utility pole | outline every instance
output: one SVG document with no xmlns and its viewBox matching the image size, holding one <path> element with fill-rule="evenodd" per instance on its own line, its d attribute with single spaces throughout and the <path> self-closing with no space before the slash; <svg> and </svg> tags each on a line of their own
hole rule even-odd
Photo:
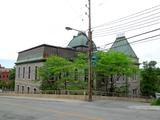
<svg viewBox="0 0 160 120">
<path fill-rule="evenodd" d="M 91 23 L 91 0 L 88 0 L 88 19 L 89 17 L 88 21 L 89 19 L 88 24 L 89 24 L 88 29 L 88 37 L 86 36 L 88 40 L 88 86 L 87 90 L 88 94 L 88 101 L 92 101 L 92 88 L 93 84 L 92 86 L 93 82 L 92 69 L 92 64 L 91 66 L 92 60 L 91 62 L 92 58 L 91 60 L 92 54 L 92 45 L 93 47 L 92 42 L 92 38 Z M 80 32 L 84 34 L 85 33 L 81 31 L 73 28 L 67 27 L 64 28 L 67 30 L 74 30 Z"/>
<path fill-rule="evenodd" d="M 91 63 L 92 49 L 92 38 L 91 23 L 91 0 L 88 0 L 88 19 L 89 17 L 88 21 L 89 19 L 88 24 L 89 24 L 88 29 L 88 48 L 89 46 L 88 55 L 88 101 L 92 101 L 92 82 L 93 84 L 92 75 L 92 68 Z"/>
</svg>

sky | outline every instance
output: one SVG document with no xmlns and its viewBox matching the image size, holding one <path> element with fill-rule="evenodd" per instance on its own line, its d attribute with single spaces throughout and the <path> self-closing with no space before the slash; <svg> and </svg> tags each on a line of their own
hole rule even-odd
<svg viewBox="0 0 160 120">
<path fill-rule="evenodd" d="M 87 30 L 88 26 L 88 9 L 86 6 L 89 0 L 0 0 L 0 64 L 5 67 L 9 67 L 10 68 L 14 66 L 19 52 L 29 48 L 37 46 L 41 44 L 47 44 L 57 46 L 66 47 L 74 35 L 78 35 L 76 31 L 69 31 L 65 30 L 66 25 L 67 26 L 83 31 Z M 115 31 L 117 32 L 109 36 L 106 32 L 102 33 L 105 29 L 103 28 L 111 26 L 111 21 L 113 21 L 133 14 L 155 6 L 160 5 L 160 0 L 91 0 L 92 27 L 93 27 L 93 40 L 97 46 L 104 47 L 105 44 L 112 42 L 116 39 L 117 34 L 124 33 L 127 38 L 131 36 L 136 35 L 153 29 L 160 28 L 160 23 L 143 29 L 138 29 L 129 31 L 125 30 L 121 31 Z M 153 40 L 155 41 L 146 42 L 139 44 L 135 44 L 131 45 L 141 63 L 144 61 L 156 60 L 160 65 L 160 40 Z M 158 30 L 157 32 L 143 36 L 137 37 L 134 39 L 127 40 L 130 42 L 152 36 L 152 35 L 156 35 L 160 32 Z M 95 27 L 100 25 L 103 25 L 97 28 Z M 123 22 L 118 24 L 124 24 Z M 107 46 L 107 48 L 111 46 Z"/>
</svg>

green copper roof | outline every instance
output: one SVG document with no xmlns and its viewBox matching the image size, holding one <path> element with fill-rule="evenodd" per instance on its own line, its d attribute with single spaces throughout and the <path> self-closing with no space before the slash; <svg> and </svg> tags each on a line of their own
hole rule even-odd
<svg viewBox="0 0 160 120">
<path fill-rule="evenodd" d="M 87 37 L 85 33 L 78 33 L 78 35 L 73 37 L 73 39 L 69 42 L 68 47 L 71 48 L 75 48 L 80 46 L 83 47 L 88 47 L 88 41 Z M 96 46 L 93 42 L 93 50 L 95 51 L 96 50 Z"/>
<path fill-rule="evenodd" d="M 45 60 L 45 55 L 44 57 L 45 51 L 46 50 L 44 48 L 49 45 L 43 44 L 38 46 L 22 51 L 18 53 L 18 57 L 16 63 L 17 64 L 24 63 L 28 62 L 41 61 Z"/>
<path fill-rule="evenodd" d="M 131 57 L 136 58 L 137 58 L 137 57 L 135 53 L 127 40 L 125 36 L 120 37 L 116 38 L 116 39 L 111 48 L 111 50 L 124 53 L 125 54 Z"/>
<path fill-rule="evenodd" d="M 25 55 L 21 55 L 19 58 L 16 63 L 20 63 L 27 62 L 35 61 L 44 59 L 43 54 L 39 53 L 30 53 L 32 54 Z"/>
<path fill-rule="evenodd" d="M 36 62 L 45 61 L 48 57 L 53 55 L 60 56 L 62 57 L 71 59 L 75 57 L 76 51 L 72 49 L 59 47 L 45 44 L 43 44 L 38 46 L 22 51 L 18 53 L 18 57 L 16 63 L 14 64 L 20 64 L 25 63 Z"/>
</svg>

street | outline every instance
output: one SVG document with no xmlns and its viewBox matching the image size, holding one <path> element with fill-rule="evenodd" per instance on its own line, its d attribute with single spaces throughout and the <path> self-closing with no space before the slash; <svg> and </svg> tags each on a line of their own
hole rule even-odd
<svg viewBox="0 0 160 120">
<path fill-rule="evenodd" d="M 122 101 L 106 100 L 102 100 L 90 102 L 74 100 L 58 99 L 41 98 L 21 97 L 4 96 L 0 96 L 0 120 L 160 120 L 160 109 L 155 110 L 139 109 L 135 109 L 137 105 L 138 106 L 147 106 L 150 104 L 144 103 L 134 102 Z"/>
</svg>

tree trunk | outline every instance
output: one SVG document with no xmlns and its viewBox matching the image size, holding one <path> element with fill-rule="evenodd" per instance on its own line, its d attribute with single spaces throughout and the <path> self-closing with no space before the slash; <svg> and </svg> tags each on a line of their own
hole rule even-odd
<svg viewBox="0 0 160 120">
<path fill-rule="evenodd" d="M 126 98 L 128 95 L 128 91 L 129 93 L 128 88 L 128 77 L 126 77 L 126 81 L 125 85 L 126 83 L 125 87 L 126 85 L 126 91 L 125 89 L 126 94 Z"/>
<path fill-rule="evenodd" d="M 106 87 L 105 91 L 108 95 L 109 90 L 108 92 L 108 83 L 109 77 L 106 77 L 105 84 L 105 89 Z"/>
<path fill-rule="evenodd" d="M 112 97 L 114 94 L 114 79 L 112 74 L 110 80 L 111 80 L 110 93 Z"/>
</svg>

